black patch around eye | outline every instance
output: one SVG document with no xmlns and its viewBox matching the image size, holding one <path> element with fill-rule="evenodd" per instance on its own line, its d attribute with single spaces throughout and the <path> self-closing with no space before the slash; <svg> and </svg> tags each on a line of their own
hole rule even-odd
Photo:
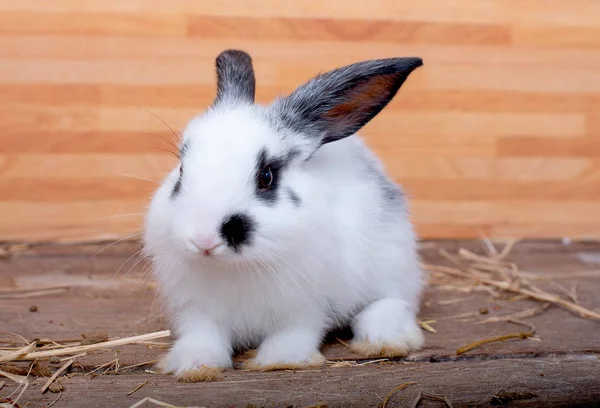
<svg viewBox="0 0 600 408">
<path fill-rule="evenodd" d="M 241 213 L 237 213 L 232 215 L 223 222 L 220 229 L 221 236 L 226 240 L 228 246 L 238 253 L 243 245 L 250 245 L 253 233 L 255 229 L 255 222 L 247 214 Z"/>
<path fill-rule="evenodd" d="M 287 188 L 286 191 L 289 198 L 292 203 L 297 207 L 301 205 L 302 201 L 295 191 L 294 192 L 291 188 Z"/>
<path fill-rule="evenodd" d="M 294 152 L 282 157 L 276 157 L 268 158 L 266 150 L 263 149 L 259 154 L 257 158 L 255 176 L 256 194 L 259 199 L 268 205 L 274 205 L 277 200 L 281 173 L 289 163 L 295 156 Z M 264 172 L 265 169 L 269 169 L 271 173 L 272 179 L 269 188 L 260 188 L 263 184 Z"/>
</svg>

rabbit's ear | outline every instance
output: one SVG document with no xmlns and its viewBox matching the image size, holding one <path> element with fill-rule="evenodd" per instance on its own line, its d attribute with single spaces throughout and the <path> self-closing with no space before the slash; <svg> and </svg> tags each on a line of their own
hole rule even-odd
<svg viewBox="0 0 600 408">
<path fill-rule="evenodd" d="M 216 59 L 217 83 L 217 94 L 215 104 L 223 102 L 244 102 L 253 103 L 255 99 L 255 76 L 251 56 L 245 52 L 238 50 L 226 50 L 219 54 Z"/>
<path fill-rule="evenodd" d="M 276 113 L 284 123 L 295 131 L 318 138 L 319 145 L 342 139 L 355 133 L 377 115 L 392 99 L 411 72 L 424 64 L 420 58 L 390 58 L 356 63 L 319 75 L 299 87 L 290 95 L 277 101 L 273 107 Z"/>
</svg>

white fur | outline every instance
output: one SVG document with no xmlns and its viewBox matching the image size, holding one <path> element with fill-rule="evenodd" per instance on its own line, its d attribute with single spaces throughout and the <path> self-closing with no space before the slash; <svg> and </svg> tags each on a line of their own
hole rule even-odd
<svg viewBox="0 0 600 408">
<path fill-rule="evenodd" d="M 242 105 L 216 109 L 191 121 L 184 134 L 185 140 L 191 143 L 184 160 L 184 181 L 180 195 L 175 200 L 169 197 L 180 170 L 173 170 L 153 197 L 148 213 L 144 239 L 146 253 L 154 263 L 154 272 L 167 303 L 178 339 L 164 363 L 168 371 L 178 373 L 200 366 L 229 367 L 234 346 L 260 346 L 254 362 L 259 366 L 278 364 L 307 364 L 314 359 L 326 330 L 353 322 L 356 340 L 420 347 L 416 316 L 422 283 L 414 233 L 404 204 L 388 205 L 382 197 L 381 182 L 386 179 L 380 163 L 356 135 L 323 146 L 306 162 L 294 161 L 282 176 L 280 197 L 275 205 L 267 206 L 256 199 L 252 180 L 257 152 L 266 146 L 271 154 L 282 153 L 302 143 L 301 138 L 280 134 L 265 120 L 265 107 Z M 222 245 L 212 258 L 202 257 L 192 251 L 187 242 L 195 236 L 214 235 L 226 214 L 242 210 L 248 213 L 258 222 L 253 244 L 237 254 Z M 283 193 L 286 187 L 292 188 L 303 202 L 297 207 Z"/>
</svg>

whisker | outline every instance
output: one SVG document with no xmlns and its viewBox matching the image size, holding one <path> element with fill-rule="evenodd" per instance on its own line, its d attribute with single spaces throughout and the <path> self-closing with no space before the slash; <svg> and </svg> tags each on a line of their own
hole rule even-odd
<svg viewBox="0 0 600 408">
<path fill-rule="evenodd" d="M 161 183 L 157 180 L 150 179 L 125 173 L 117 172 L 113 173 L 121 176 L 128 177 L 132 178 L 137 179 L 143 180 L 156 183 L 156 184 L 160 184 Z"/>
<path fill-rule="evenodd" d="M 146 213 L 126 213 L 122 214 L 118 214 L 110 216 L 100 218 L 100 220 L 104 220 L 109 219 L 122 217 L 133 216 L 141 216 L 145 214 Z"/>
<path fill-rule="evenodd" d="M 124 275 L 124 276 L 128 276 L 131 272 L 138 264 L 146 259 L 144 256 L 139 256 L 140 253 L 144 250 L 144 246 L 142 244 L 142 247 L 126 260 L 119 268 L 115 273 L 115 277 L 116 276 L 124 265 L 132 258 L 138 254 L 138 258 Z M 160 241 L 159 240 L 159 244 L 162 244 L 166 242 L 171 238 L 167 237 Z M 143 268 L 142 273 L 143 273 L 147 266 L 152 264 L 150 262 Z"/>
<path fill-rule="evenodd" d="M 150 326 L 150 324 L 154 310 L 155 305 L 157 297 L 157 295 L 155 292 L 151 306 L 151 308 L 147 319 L 145 332 L 149 332 Z"/>
<path fill-rule="evenodd" d="M 174 148 L 176 152 L 179 152 L 180 151 L 180 147 L 178 146 L 170 140 L 163 137 L 156 133 L 152 132 L 142 132 L 146 135 L 155 137 L 164 141 Z"/>
<path fill-rule="evenodd" d="M 121 242 L 136 236 L 142 235 L 144 233 L 142 232 L 138 232 L 125 237 L 113 242 L 100 250 L 91 256 L 90 259 L 92 259 L 100 253 L 104 251 L 112 246 L 117 244 Z"/>
<path fill-rule="evenodd" d="M 178 153 L 172 151 L 168 149 L 162 148 L 159 149 L 170 154 L 177 158 L 179 160 L 181 159 L 181 155 Z"/>
<path fill-rule="evenodd" d="M 140 249 L 133 254 L 124 262 L 121 265 L 117 270 L 113 276 L 113 278 L 115 278 L 123 267 L 125 265 L 134 257 L 139 254 L 143 251 L 143 247 L 142 249 Z M 133 264 L 133 265 L 130 269 L 124 276 L 127 276 L 135 266 L 137 263 L 139 259 Z"/>
<path fill-rule="evenodd" d="M 151 282 L 150 283 L 152 276 L 152 269 L 150 268 L 144 268 L 145 271 L 141 279 L 141 285 L 144 286 L 144 290 L 142 295 L 142 299 L 143 299 Z"/>
<path fill-rule="evenodd" d="M 163 123 L 171 132 L 177 139 L 177 140 L 181 141 L 180 137 L 165 121 L 152 112 L 147 109 L 142 107 L 142 106 L 136 104 L 136 106 L 150 114 Z"/>
</svg>

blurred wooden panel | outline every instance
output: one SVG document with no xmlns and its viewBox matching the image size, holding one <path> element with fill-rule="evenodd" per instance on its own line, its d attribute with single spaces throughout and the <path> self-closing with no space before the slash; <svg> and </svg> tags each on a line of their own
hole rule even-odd
<svg viewBox="0 0 600 408">
<path fill-rule="evenodd" d="M 0 33 L 5 34 L 80 35 L 96 35 L 100 36 L 111 35 L 143 35 L 152 36 L 163 35 L 186 36 L 186 20 L 185 15 L 137 13 L 133 14 L 97 13 L 92 14 L 77 12 L 55 14 L 24 11 L 22 12 L 6 12 L 0 14 Z"/>
<path fill-rule="evenodd" d="M 281 40 L 354 41 L 452 44 L 507 44 L 510 40 L 510 32 L 507 26 L 480 24 L 421 22 L 374 20 L 340 20 L 305 18 L 263 18 L 241 17 L 218 17 L 198 16 L 191 19 L 188 31 L 191 37 L 232 39 L 239 38 L 258 40 L 270 40 L 274 38 Z"/>
<path fill-rule="evenodd" d="M 215 90 L 214 57 L 225 48 L 242 48 L 252 53 L 257 76 L 257 99 L 264 103 L 322 71 L 364 59 L 414 55 L 424 58 L 425 66 L 414 73 L 391 104 L 360 133 L 382 158 L 393 177 L 405 186 L 417 230 L 423 238 L 520 237 L 600 238 L 600 3 L 596 0 L 454 0 L 322 2 L 315 0 L 296 2 L 230 0 L 221 3 L 180 0 L 19 0 L 0 0 L 0 215 L 0 240 L 79 240 L 112 239 L 138 233 L 150 194 L 177 159 L 173 156 L 175 137 L 164 123 L 177 131 L 212 102 Z"/>
<path fill-rule="evenodd" d="M 513 40 L 516 45 L 524 46 L 539 46 L 592 49 L 600 47 L 600 28 L 598 25 L 589 27 L 569 26 L 563 27 L 529 25 L 531 26 L 516 26 L 513 31 Z"/>
</svg>

